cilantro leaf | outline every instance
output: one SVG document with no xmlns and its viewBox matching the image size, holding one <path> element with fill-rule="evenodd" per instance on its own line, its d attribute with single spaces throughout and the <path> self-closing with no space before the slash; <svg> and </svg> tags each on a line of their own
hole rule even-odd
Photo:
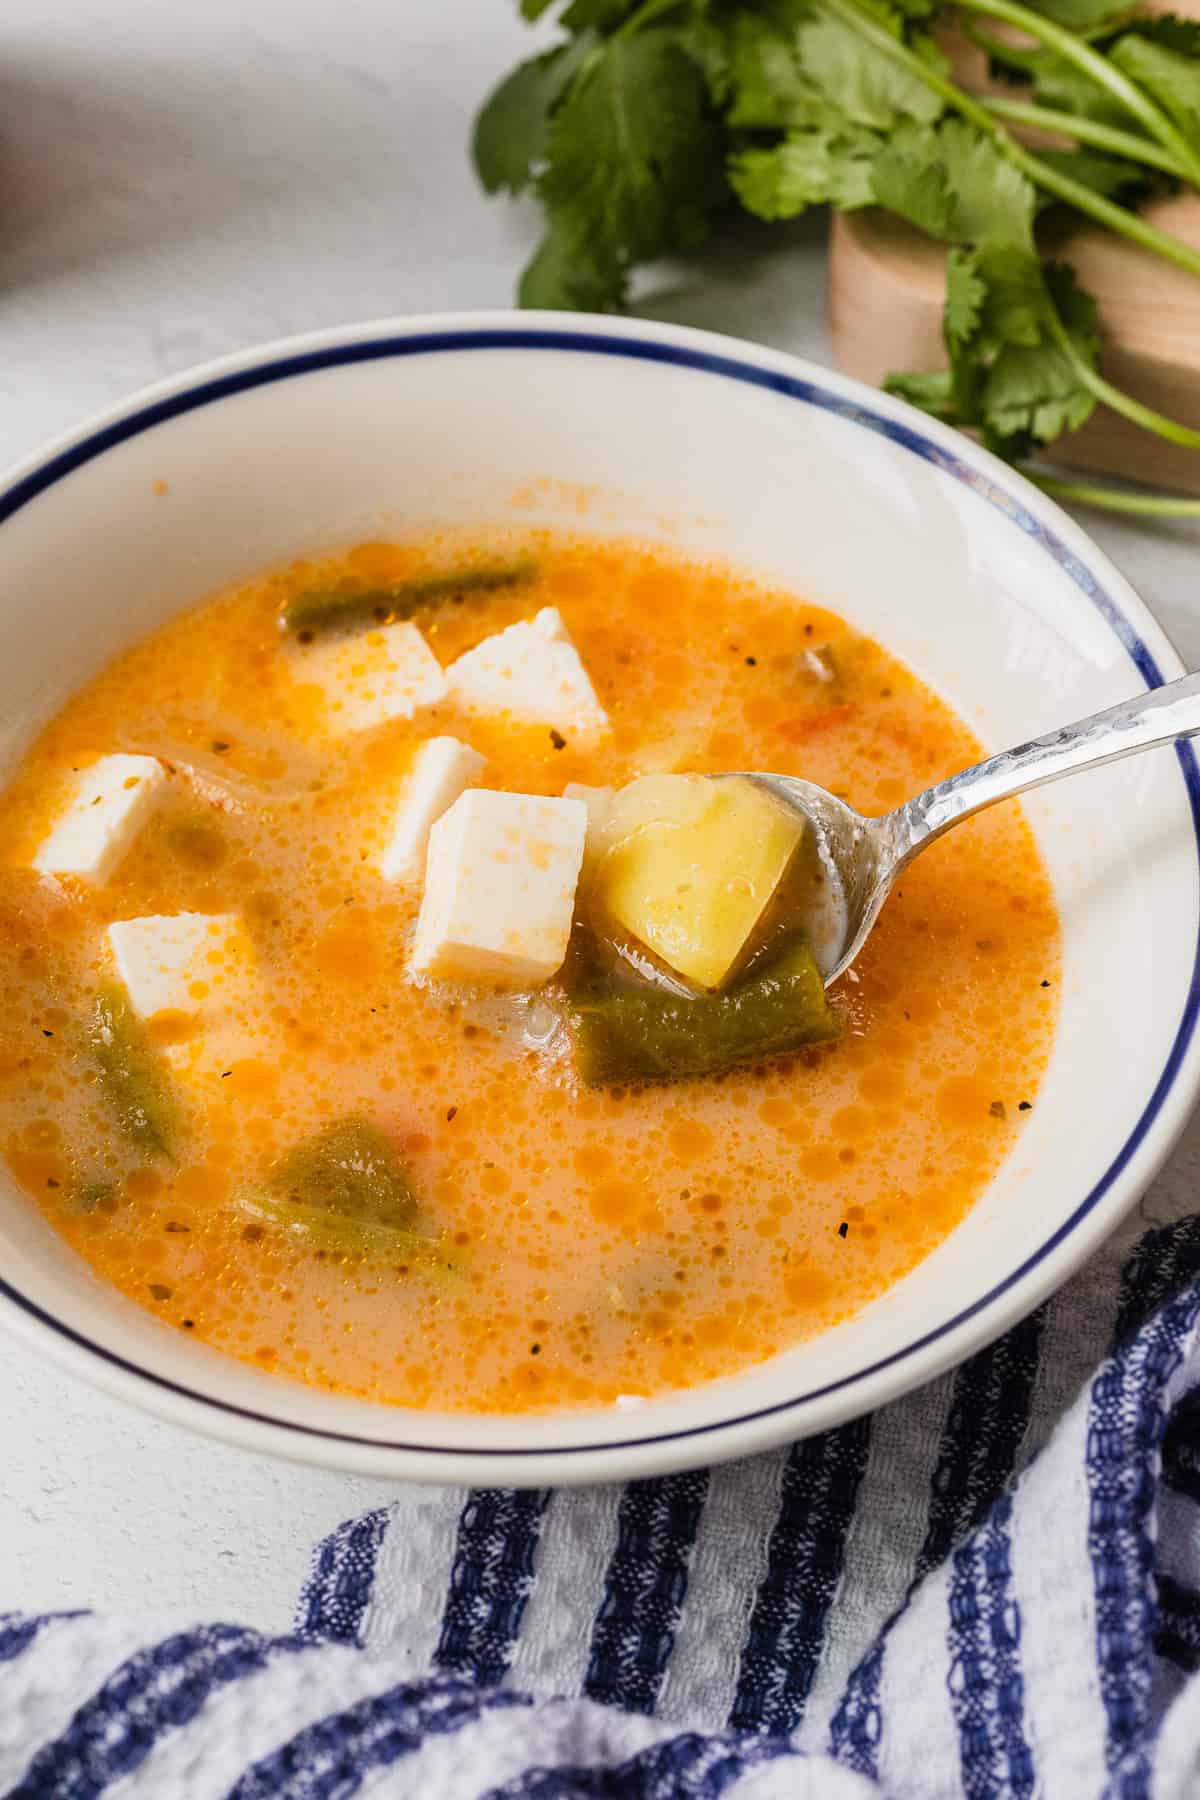
<svg viewBox="0 0 1200 1800">
<path fill-rule="evenodd" d="M 784 128 L 814 123 L 814 104 L 818 98 L 802 74 L 795 28 L 785 31 L 777 21 L 750 12 L 735 15 L 730 34 L 730 65 L 731 97 L 726 121 L 735 128 L 756 129 Z"/>
<path fill-rule="evenodd" d="M 984 443 L 1009 460 L 1018 460 L 1084 423 L 1094 409 L 1096 399 L 1081 384 L 1063 353 L 1056 346 L 1044 343 L 1037 346 L 1009 348 L 988 374 L 982 396 Z"/>
<path fill-rule="evenodd" d="M 726 192 L 719 127 L 710 105 L 703 73 L 669 32 L 647 31 L 610 39 L 587 62 L 552 115 L 546 138 L 546 165 L 536 185 L 549 220 L 549 235 L 524 275 L 520 291 L 523 304 L 611 307 L 622 302 L 631 268 L 673 249 L 690 248 L 702 239 L 715 206 Z"/>
<path fill-rule="evenodd" d="M 1042 266 L 1035 252 L 1008 245 L 983 245 L 974 254 L 973 267 L 985 289 L 975 347 L 986 356 L 994 356 L 1008 346 L 1036 347 L 1044 336 L 1047 299 Z"/>
<path fill-rule="evenodd" d="M 745 208 L 767 221 L 796 217 L 810 204 L 830 203 L 845 211 L 873 204 L 875 197 L 870 174 L 881 140 L 867 132 L 794 131 L 771 149 L 751 150 L 731 159 L 730 182 Z"/>
<path fill-rule="evenodd" d="M 530 185 L 544 159 L 551 115 L 591 48 L 591 38 L 584 35 L 519 65 L 491 94 L 477 117 L 472 146 L 474 164 L 485 191 L 492 194 L 505 189 L 516 195 Z"/>
<path fill-rule="evenodd" d="M 531 23 L 536 22 L 557 0 L 520 0 L 520 14 L 525 21 Z"/>
<path fill-rule="evenodd" d="M 939 147 L 937 134 L 929 128 L 906 122 L 895 130 L 871 169 L 872 191 L 876 202 L 935 238 L 952 241 L 956 235 L 956 204 Z"/>
<path fill-rule="evenodd" d="M 983 392 L 985 441 L 1007 456 L 1023 456 L 1083 424 L 1097 404 L 1091 390 L 1083 385 L 1075 366 L 1046 329 L 1037 345 L 1008 346 L 990 370 Z M 1043 270 L 1045 314 L 1053 308 L 1077 355 L 1091 368 L 1096 364 L 1099 346 L 1094 299 L 1079 287 L 1073 272 L 1067 265 L 1049 264 Z"/>
<path fill-rule="evenodd" d="M 953 249 L 948 255 L 946 270 L 946 297 L 943 321 L 943 334 L 950 354 L 969 343 L 979 328 L 987 292 L 986 284 L 979 272 L 971 254 Z"/>
<path fill-rule="evenodd" d="M 998 151 L 993 142 L 974 126 L 957 120 L 946 120 L 936 130 L 903 120 L 892 132 L 874 165 L 871 178 L 877 201 L 933 236 L 951 243 L 1009 244 L 1023 251 L 1032 251 L 1032 226 L 1036 203 L 1035 191 L 1027 178 Z"/>
<path fill-rule="evenodd" d="M 750 150 L 730 160 L 730 180 L 734 191 L 746 209 L 765 221 L 795 218 L 811 204 L 827 202 L 831 170 L 831 149 L 829 135 L 817 132 L 795 132 L 770 149 Z"/>
<path fill-rule="evenodd" d="M 948 370 L 927 373 L 889 373 L 883 384 L 885 391 L 906 400 L 931 416 L 953 424 L 961 423 L 952 373 Z"/>
<path fill-rule="evenodd" d="M 953 250 L 948 259 L 944 335 L 951 367 L 942 379 L 919 377 L 892 378 L 888 386 L 943 419 L 979 430 L 987 446 L 1010 459 L 1019 458 L 1085 422 L 1096 401 L 1058 339 L 1060 330 L 1067 335 L 1077 359 L 1094 367 L 1098 352 L 1095 305 L 1065 266 L 1051 265 L 1044 269 L 1036 253 L 1010 245 L 990 245 L 973 251 Z"/>
<path fill-rule="evenodd" d="M 676 33 L 678 42 L 703 73 L 713 105 L 723 109 L 728 106 L 734 84 L 731 56 L 730 36 L 723 20 L 702 13 L 681 24 Z"/>
<path fill-rule="evenodd" d="M 942 101 L 911 71 L 881 48 L 860 36 L 839 17 L 821 17 L 799 29 L 798 40 L 801 67 L 809 82 L 832 101 L 847 120 L 855 124 L 882 131 L 892 130 L 903 117 L 931 124 L 943 111 Z"/>
<path fill-rule="evenodd" d="M 624 294 L 624 271 L 594 258 L 585 239 L 578 237 L 568 221 L 552 222 L 538 249 L 522 273 L 518 287 L 518 304 L 524 308 L 559 310 L 607 311 L 620 304 Z"/>
<path fill-rule="evenodd" d="M 1121 35 L 1109 52 L 1109 60 L 1152 96 L 1190 139 L 1200 141 L 1200 59 L 1193 50 L 1190 55 L 1135 32 Z"/>
<path fill-rule="evenodd" d="M 1003 243 L 1031 249 L 1035 194 L 1029 179 L 1000 153 L 994 142 L 975 127 L 959 120 L 948 120 L 937 135 L 954 196 L 957 228 L 961 241 Z"/>
</svg>

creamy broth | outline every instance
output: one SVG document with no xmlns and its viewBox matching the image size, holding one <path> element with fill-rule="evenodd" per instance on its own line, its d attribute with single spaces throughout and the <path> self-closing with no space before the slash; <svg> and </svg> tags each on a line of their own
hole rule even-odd
<svg viewBox="0 0 1200 1800">
<path fill-rule="evenodd" d="M 542 606 L 558 607 L 612 724 L 593 740 L 436 706 L 370 731 L 340 736 L 327 699 L 278 627 L 283 604 L 321 584 L 384 584 L 498 552 L 461 538 L 365 545 L 325 564 L 301 564 L 216 597 L 118 656 L 40 732 L 1 796 L 0 1137 L 11 1170 L 54 1227 L 93 1269 L 168 1325 L 276 1374 L 387 1403 L 458 1410 L 532 1410 L 597 1405 L 699 1383 L 760 1361 L 857 1312 L 942 1242 L 994 1176 L 1036 1102 L 1057 1009 L 1058 925 L 1048 880 L 1019 807 L 996 808 L 935 846 L 907 872 L 854 971 L 833 991 L 840 1041 L 691 1083 L 610 1089 L 581 1086 L 553 1002 L 409 980 L 405 969 L 421 888 L 383 880 L 378 864 L 415 746 L 452 732 L 488 759 L 476 786 L 558 796 L 569 782 L 616 787 L 645 772 L 765 769 L 807 776 L 874 814 L 978 757 L 970 730 L 883 647 L 797 597 L 654 547 L 544 536 L 515 546 L 537 574 L 507 589 L 433 600 L 417 620 L 441 663 Z M 243 1001 L 210 1041 L 183 1017 L 151 1020 L 181 1121 L 173 1157 L 143 1153 L 120 1130 L 87 1033 L 98 984 L 112 978 L 105 931 L 111 921 L 182 912 L 240 915 L 253 962 Z M 252 1208 L 270 1169 L 322 1124 L 354 1114 L 370 1118 L 400 1151 L 441 1254 L 431 1264 L 313 1249 Z M 84 765 L 112 750 L 159 756 L 172 770 L 164 798 L 103 886 L 42 876 L 30 866 Z"/>
</svg>

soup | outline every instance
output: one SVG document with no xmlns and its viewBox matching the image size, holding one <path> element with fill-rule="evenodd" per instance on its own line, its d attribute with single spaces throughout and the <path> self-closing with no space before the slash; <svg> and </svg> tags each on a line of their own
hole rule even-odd
<svg viewBox="0 0 1200 1800">
<path fill-rule="evenodd" d="M 825 878 L 757 787 L 701 779 L 737 769 L 801 774 L 879 813 L 980 755 L 969 729 L 882 646 L 799 597 L 657 547 L 542 535 L 482 542 L 448 534 L 293 566 L 213 598 L 119 655 L 40 732 L 0 795 L 3 931 L 0 935 L 0 1140 L 12 1173 L 75 1253 L 163 1324 L 279 1375 L 389 1404 L 511 1412 L 616 1404 L 737 1372 L 849 1317 L 943 1241 L 996 1173 L 1035 1103 L 1057 1011 L 1058 929 L 1049 883 L 1019 807 L 995 808 L 933 847 L 906 874 L 855 968 L 826 997 L 789 905 Z"/>
</svg>

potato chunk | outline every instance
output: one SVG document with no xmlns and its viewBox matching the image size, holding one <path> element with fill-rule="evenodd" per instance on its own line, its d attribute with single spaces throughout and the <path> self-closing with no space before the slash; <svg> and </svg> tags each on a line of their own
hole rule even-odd
<svg viewBox="0 0 1200 1800">
<path fill-rule="evenodd" d="M 591 894 L 595 911 L 631 934 L 686 980 L 711 991 L 721 988 L 742 958 L 804 835 L 803 821 L 753 782 L 736 778 L 716 780 L 696 775 L 656 775 L 634 781 L 617 795 L 602 827 L 605 846 Z"/>
</svg>

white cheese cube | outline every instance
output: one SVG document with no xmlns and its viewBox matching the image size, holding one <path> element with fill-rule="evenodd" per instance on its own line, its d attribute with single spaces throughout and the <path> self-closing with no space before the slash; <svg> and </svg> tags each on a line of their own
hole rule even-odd
<svg viewBox="0 0 1200 1800">
<path fill-rule="evenodd" d="M 352 636 L 325 640 L 296 652 L 295 679 L 316 684 L 325 695 L 330 728 L 338 734 L 371 730 L 391 720 L 409 718 L 420 708 L 435 705 L 447 695 L 447 680 L 439 662 L 415 624 L 400 622 Z"/>
<path fill-rule="evenodd" d="M 418 882 L 424 873 L 429 834 L 433 825 L 482 771 L 486 759 L 470 746 L 451 736 L 429 738 L 417 751 L 395 817 L 392 833 L 380 863 L 380 872 L 387 881 Z"/>
<path fill-rule="evenodd" d="M 73 800 L 35 855 L 32 867 L 44 873 L 72 876 L 103 884 L 117 866 L 159 800 L 167 777 L 163 765 L 155 758 L 142 755 L 114 754 L 103 757 L 80 774 Z"/>
<path fill-rule="evenodd" d="M 426 882 L 412 957 L 413 970 L 428 975 L 524 987 L 545 981 L 559 969 L 567 950 L 587 823 L 587 810 L 579 801 L 468 789 L 434 825 L 430 833 Z"/>
<path fill-rule="evenodd" d="M 225 1015 L 246 999 L 246 980 L 254 974 L 253 950 L 242 920 L 236 914 L 212 915 L 186 913 L 170 916 L 148 916 L 111 923 L 107 934 L 119 974 L 128 991 L 133 1010 L 145 1020 L 165 1013 L 191 1015 L 203 1026 Z"/>
<path fill-rule="evenodd" d="M 519 622 L 487 638 L 453 662 L 445 671 L 453 698 L 467 711 L 507 714 L 517 720 L 548 725 L 566 734 L 595 734 L 609 723 L 557 609 L 545 608 L 529 620 Z"/>
</svg>

